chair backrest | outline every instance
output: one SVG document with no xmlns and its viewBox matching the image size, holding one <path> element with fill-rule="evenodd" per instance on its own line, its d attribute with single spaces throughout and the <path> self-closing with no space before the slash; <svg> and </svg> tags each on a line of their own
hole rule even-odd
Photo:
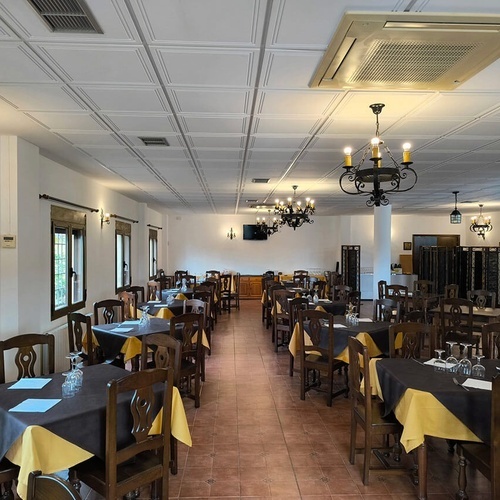
<svg viewBox="0 0 500 500">
<path fill-rule="evenodd" d="M 463 340 L 472 343 L 473 339 L 473 303 L 469 300 L 461 298 L 454 298 L 446 299 L 442 298 L 440 302 L 440 325 L 444 340 L 445 341 L 449 338 L 463 337 Z"/>
<path fill-rule="evenodd" d="M 395 284 L 393 285 L 386 285 L 385 290 L 385 298 L 393 298 L 394 296 L 401 297 L 408 297 L 409 295 L 409 291 L 407 286 Z"/>
<path fill-rule="evenodd" d="M 188 299 L 183 302 L 183 314 L 188 312 L 192 312 L 206 316 L 206 311 L 208 307 L 207 302 L 196 298 Z"/>
<path fill-rule="evenodd" d="M 444 291 L 444 298 L 458 298 L 459 296 L 459 285 L 457 284 L 449 284 L 445 286 Z"/>
<path fill-rule="evenodd" d="M 263 275 L 263 278 L 268 279 L 274 279 L 275 274 L 274 271 L 267 270 Z"/>
<path fill-rule="evenodd" d="M 142 286 L 134 285 L 136 286 L 131 286 L 126 289 L 127 292 L 131 292 L 135 295 L 136 303 L 141 303 L 145 302 L 145 290 L 143 286 Z"/>
<path fill-rule="evenodd" d="M 239 295 L 240 291 L 240 287 L 241 275 L 238 271 L 233 277 L 233 285 L 234 293 L 235 295 Z"/>
<path fill-rule="evenodd" d="M 361 302 L 361 292 L 359 291 L 352 291 L 348 293 L 347 300 L 348 304 L 352 304 L 355 308 L 354 312 L 360 314 Z"/>
<path fill-rule="evenodd" d="M 124 304 L 122 300 L 116 299 L 107 299 L 98 301 L 93 304 L 94 314 L 94 324 L 96 325 L 101 324 L 101 319 L 103 324 L 108 324 L 116 322 L 122 322 L 124 319 Z"/>
<path fill-rule="evenodd" d="M 156 333 L 143 336 L 142 339 L 141 364 L 141 370 L 148 369 L 148 351 L 150 348 L 153 352 L 153 368 L 166 368 L 171 367 L 173 370 L 173 382 L 175 386 L 179 386 L 182 348 L 181 342 L 170 335 L 165 333 Z"/>
<path fill-rule="evenodd" d="M 188 270 L 182 271 L 184 270 L 176 270 L 174 273 L 174 277 L 175 285 L 179 284 L 182 280 L 182 278 L 189 274 Z"/>
<path fill-rule="evenodd" d="M 365 421 L 367 426 L 371 425 L 372 417 L 372 404 L 366 404 L 365 394 L 369 399 L 371 396 L 371 385 L 370 372 L 368 368 L 370 360 L 367 346 L 364 346 L 356 337 L 348 336 L 349 366 L 348 374 L 349 386 L 349 395 L 351 399 L 351 404 L 354 406 L 362 405 L 365 409 Z"/>
<path fill-rule="evenodd" d="M 335 285 L 333 288 L 332 300 L 337 301 L 348 303 L 348 294 L 354 290 L 349 286 L 347 285 Z"/>
<path fill-rule="evenodd" d="M 67 314 L 67 323 L 69 346 L 69 352 L 77 351 L 82 353 L 82 357 L 87 360 L 87 365 L 91 365 L 96 362 L 93 344 L 92 341 L 92 331 L 91 316 L 76 312 L 72 312 Z"/>
<path fill-rule="evenodd" d="M 415 280 L 413 284 L 413 290 L 414 292 L 418 292 L 422 295 L 425 296 L 429 295 L 433 293 L 434 283 L 433 281 L 427 280 Z"/>
<path fill-rule="evenodd" d="M 310 286 L 312 290 L 316 293 L 317 293 L 319 299 L 325 299 L 326 289 L 326 281 L 318 280 L 317 280 L 312 283 L 310 283 Z"/>
<path fill-rule="evenodd" d="M 124 309 L 123 316 L 124 320 L 137 320 L 137 308 L 136 295 L 132 292 L 127 291 L 123 291 L 118 294 L 119 300 L 123 301 Z"/>
<path fill-rule="evenodd" d="M 290 330 L 293 332 L 293 328 L 298 321 L 299 310 L 307 310 L 309 307 L 309 302 L 307 298 L 303 297 L 294 297 L 289 303 Z"/>
<path fill-rule="evenodd" d="M 411 310 L 413 311 L 406 312 L 404 316 L 404 321 L 406 322 L 423 323 L 427 323 L 427 320 L 425 311 L 421 310 Z"/>
<path fill-rule="evenodd" d="M 485 290 L 471 290 L 467 292 L 467 299 L 473 302 L 474 306 L 480 309 L 487 307 L 496 308 L 496 293 Z"/>
<path fill-rule="evenodd" d="M 199 358 L 200 361 L 203 352 L 201 338 L 198 334 L 200 327 L 203 327 L 204 321 L 203 314 L 191 312 L 170 318 L 170 335 L 175 338 L 181 341 L 182 345 L 182 357 L 188 357 Z M 196 340 L 193 338 L 196 334 Z"/>
<path fill-rule="evenodd" d="M 221 273 L 219 270 L 207 270 L 205 274 L 206 278 L 210 278 L 210 277 L 218 279 L 220 279 Z"/>
<path fill-rule="evenodd" d="M 295 286 L 300 287 L 307 287 L 308 283 L 308 279 L 309 275 L 308 271 L 302 270 L 296 270 L 295 272 L 294 270 L 293 281 Z"/>
<path fill-rule="evenodd" d="M 5 351 L 12 349 L 17 349 L 14 358 L 14 362 L 18 369 L 17 380 L 24 378 L 31 378 L 37 376 L 36 369 L 37 367 L 40 374 L 50 373 L 54 373 L 55 369 L 55 339 L 53 334 L 44 334 L 30 333 L 15 336 L 0 342 L 0 384 L 5 383 Z M 41 361 L 37 364 L 36 362 L 38 358 L 35 347 L 39 345 L 41 350 L 46 344 L 47 348 L 47 372 L 45 372 Z M 42 355 L 41 360 L 46 359 Z"/>
<path fill-rule="evenodd" d="M 304 310 L 300 309 L 298 312 L 298 318 L 299 324 L 301 357 L 307 356 L 307 351 L 312 350 L 310 345 L 306 346 L 304 338 L 304 331 L 306 331 L 310 339 L 315 351 L 319 353 L 333 363 L 334 341 L 334 319 L 333 315 L 325 312 L 311 309 Z"/>
<path fill-rule="evenodd" d="M 72 484 L 58 476 L 53 474 L 44 474 L 40 471 L 34 471 L 29 473 L 26 500 L 82 500 L 82 498 L 78 491 L 74 488 Z"/>
<path fill-rule="evenodd" d="M 387 281 L 383 280 L 379 280 L 378 283 L 378 298 L 381 299 L 386 298 L 386 291 Z"/>
<path fill-rule="evenodd" d="M 274 315 L 275 319 L 287 317 L 288 319 L 289 313 L 289 299 L 293 299 L 295 295 L 294 292 L 286 289 L 273 289 L 272 296 L 272 304 L 274 307 Z"/>
<path fill-rule="evenodd" d="M 486 359 L 500 359 L 500 322 L 496 322 L 482 325 L 482 352 Z"/>
<path fill-rule="evenodd" d="M 224 273 L 226 274 L 221 274 L 220 281 L 220 290 L 221 294 L 227 294 L 232 292 L 232 274 L 228 273 Z"/>
<path fill-rule="evenodd" d="M 423 323 L 411 322 L 403 322 L 401 323 L 393 324 L 389 326 L 389 354 L 391 358 L 397 357 L 404 358 L 421 358 L 426 336 L 429 336 L 430 356 L 428 357 L 433 357 L 436 340 L 436 327 L 433 325 L 428 325 Z M 399 334 L 403 337 L 401 339 L 402 347 L 396 350 L 396 340 Z"/>
<path fill-rule="evenodd" d="M 204 286 L 209 286 L 213 287 L 214 299 L 220 300 L 220 276 L 219 278 L 215 277 L 207 277 L 204 283 Z"/>
<path fill-rule="evenodd" d="M 383 321 L 397 323 L 401 322 L 401 302 L 393 298 L 391 299 L 387 298 L 385 299 L 377 299 L 374 301 L 373 316 L 373 321 Z"/>
<path fill-rule="evenodd" d="M 107 387 L 106 432 L 106 493 L 105 498 L 120 498 L 129 492 L 153 481 L 161 479 L 163 484 L 162 490 L 168 494 L 168 489 L 170 438 L 172 395 L 173 383 L 173 368 L 158 368 L 133 372 L 118 380 L 111 380 Z M 145 452 L 155 453 L 160 462 L 146 471 L 129 467 L 128 474 L 124 481 L 119 481 L 118 470 L 120 465 L 130 461 Z M 118 413 L 119 402 L 125 397 L 125 393 L 131 395 L 127 407 L 130 414 L 129 425 L 131 441 L 127 440 L 126 446 L 118 439 L 118 425 L 122 431 L 124 420 Z M 161 429 L 159 434 L 149 435 L 152 426 L 153 420 L 160 408 L 164 409 L 163 414 Z M 161 404 L 157 404 L 154 388 L 155 384 L 163 384 L 161 399 Z"/>
<path fill-rule="evenodd" d="M 160 285 L 160 290 L 164 290 L 173 288 L 173 284 L 174 278 L 171 276 L 164 275 L 162 276 L 156 277 L 154 281 L 157 281 Z"/>
<path fill-rule="evenodd" d="M 196 276 L 194 275 L 186 274 L 181 278 L 181 282 L 183 278 L 184 279 L 186 280 L 186 285 L 191 288 L 193 288 L 195 287 L 197 283 Z"/>
<path fill-rule="evenodd" d="M 152 280 L 147 282 L 147 301 L 152 300 L 161 300 L 161 283 L 157 281 Z"/>
</svg>

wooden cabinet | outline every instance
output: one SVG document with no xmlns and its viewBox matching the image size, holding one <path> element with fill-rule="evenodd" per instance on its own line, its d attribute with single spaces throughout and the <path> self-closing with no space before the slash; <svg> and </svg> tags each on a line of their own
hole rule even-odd
<svg viewBox="0 0 500 500">
<path fill-rule="evenodd" d="M 262 276 L 246 275 L 242 275 L 240 279 L 240 299 L 260 299 L 262 294 L 261 288 L 262 286 Z"/>
</svg>

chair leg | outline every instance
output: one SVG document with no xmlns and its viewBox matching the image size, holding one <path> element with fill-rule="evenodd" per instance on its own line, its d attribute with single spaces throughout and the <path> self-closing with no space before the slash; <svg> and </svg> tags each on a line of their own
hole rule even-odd
<svg viewBox="0 0 500 500">
<path fill-rule="evenodd" d="M 459 445 L 457 451 L 459 457 L 458 464 L 459 468 L 458 483 L 458 490 L 455 496 L 456 500 L 466 500 L 469 498 L 466 492 L 467 481 L 466 472 L 466 460 L 463 454 L 462 448 Z"/>
<path fill-rule="evenodd" d="M 176 475 L 178 471 L 178 448 L 177 439 L 171 435 L 170 438 L 170 455 L 171 453 L 170 468 L 172 475 Z"/>
<path fill-rule="evenodd" d="M 357 433 L 357 423 L 354 417 L 351 412 L 351 427 L 350 448 L 350 455 L 349 460 L 351 464 L 355 464 L 356 441 Z"/>
<path fill-rule="evenodd" d="M 290 352 L 289 357 L 290 355 L 289 372 L 289 376 L 292 377 L 293 377 L 294 365 L 294 357 Z"/>
<path fill-rule="evenodd" d="M 302 365 L 301 367 L 301 371 L 300 390 L 300 398 L 301 400 L 305 400 L 305 395 L 306 389 L 305 391 L 306 383 L 306 377 L 308 376 L 307 371 Z"/>
<path fill-rule="evenodd" d="M 12 489 L 13 481 L 7 481 L 3 483 L 2 482 L 3 489 L 4 487 L 4 492 L 2 496 L 1 495 L 1 500 L 14 500 L 14 493 L 13 495 Z M 1 494 L 1 489 L 0 492 Z"/>
<path fill-rule="evenodd" d="M 370 464 L 372 448 L 372 439 L 371 432 L 367 429 L 365 429 L 365 445 L 364 452 L 363 475 L 363 484 L 368 486 L 369 482 L 369 478 Z"/>
</svg>

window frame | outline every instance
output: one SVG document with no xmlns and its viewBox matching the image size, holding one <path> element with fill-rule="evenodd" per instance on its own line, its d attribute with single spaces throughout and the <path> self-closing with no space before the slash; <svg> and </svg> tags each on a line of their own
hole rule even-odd
<svg viewBox="0 0 500 500">
<path fill-rule="evenodd" d="M 131 262 L 131 233 L 132 225 L 122 221 L 115 221 L 115 291 L 117 294 L 125 290 L 130 287 L 132 283 Z M 118 270 L 118 256 L 122 256 L 124 265 L 119 268 L 122 269 L 121 278 L 120 284 L 118 280 L 119 275 Z M 119 240 L 121 240 L 121 247 L 119 250 Z"/>
<path fill-rule="evenodd" d="M 149 231 L 149 238 L 148 242 L 149 246 L 149 276 L 150 280 L 156 278 L 157 273 L 158 269 L 158 231 L 150 228 Z"/>
<path fill-rule="evenodd" d="M 84 308 L 86 304 L 87 294 L 87 246 L 86 223 L 86 214 L 60 206 L 51 205 L 51 280 L 51 319 L 52 321 L 67 315 L 69 312 L 73 312 Z M 57 229 L 63 229 L 67 238 L 66 244 L 65 273 L 68 278 L 65 286 L 66 290 L 67 305 L 56 309 L 56 254 L 56 235 L 59 234 Z M 75 286 L 75 282 L 80 276 L 81 299 L 73 303 Z M 75 232 L 80 233 L 78 238 L 81 238 L 79 245 L 74 244 L 74 238 Z M 75 266 L 75 258 L 78 258 L 78 262 Z M 81 272 L 76 273 L 75 268 Z"/>
</svg>

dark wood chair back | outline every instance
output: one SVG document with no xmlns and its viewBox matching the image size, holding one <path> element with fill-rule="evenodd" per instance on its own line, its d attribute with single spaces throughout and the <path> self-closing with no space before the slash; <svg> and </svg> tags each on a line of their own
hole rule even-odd
<svg viewBox="0 0 500 500">
<path fill-rule="evenodd" d="M 196 286 L 197 282 L 196 276 L 194 275 L 187 274 L 180 280 L 184 279 L 186 280 L 186 284 L 189 288 L 193 288 Z"/>
<path fill-rule="evenodd" d="M 467 292 L 467 299 L 473 302 L 474 306 L 480 309 L 483 309 L 487 307 L 496 308 L 496 293 L 485 290 L 471 290 Z"/>
<path fill-rule="evenodd" d="M 482 340 L 481 344 L 482 348 L 482 352 L 486 359 L 500 359 L 500 322 L 496 322 L 482 325 Z"/>
<path fill-rule="evenodd" d="M 413 292 L 419 293 L 421 295 L 426 296 L 430 295 L 434 293 L 434 282 L 429 280 L 415 280 L 413 284 Z"/>
<path fill-rule="evenodd" d="M 69 482 L 54 474 L 44 474 L 40 471 L 34 471 L 29 473 L 28 479 L 27 500 L 82 500 L 81 496 L 74 486 Z"/>
<path fill-rule="evenodd" d="M 73 352 L 76 351 L 81 352 L 81 357 L 86 365 L 92 365 L 97 362 L 96 355 L 92 340 L 92 331 L 91 316 L 76 312 L 72 312 L 67 315 L 68 340 L 69 342 L 69 352 Z"/>
<path fill-rule="evenodd" d="M 381 299 L 386 298 L 386 291 L 387 281 L 383 280 L 379 280 L 378 283 L 378 298 Z"/>
<path fill-rule="evenodd" d="M 55 369 L 55 337 L 51 334 L 45 334 L 29 333 L 15 336 L 5 340 L 0 341 L 0 384 L 5 383 L 5 351 L 13 349 L 17 349 L 14 358 L 14 362 L 18 370 L 17 379 L 26 378 L 31 378 L 48 373 L 54 373 Z M 43 349 L 46 345 L 47 355 L 47 371 L 45 372 L 41 362 L 37 363 L 38 357 L 36 348 Z M 45 355 L 40 358 L 45 360 Z"/>
<path fill-rule="evenodd" d="M 175 283 L 174 283 L 176 286 L 180 284 L 182 280 L 182 278 L 189 274 L 188 270 L 176 270 L 174 273 L 174 279 Z"/>
<path fill-rule="evenodd" d="M 309 302 L 307 298 L 303 297 L 294 297 L 289 303 L 290 330 L 293 333 L 297 324 L 299 319 L 298 315 L 300 310 L 307 310 L 309 307 Z M 295 362 L 295 358 L 290 351 L 289 358 L 289 375 L 292 376 L 295 371 L 299 372 L 299 369 L 294 368 Z"/>
<path fill-rule="evenodd" d="M 389 326 L 389 354 L 391 358 L 399 357 L 400 358 L 413 358 L 417 359 L 423 357 L 424 346 L 426 337 L 429 339 L 430 353 L 427 357 L 433 357 L 434 353 L 434 348 L 436 341 L 436 326 L 423 323 L 411 322 L 403 322 L 401 323 L 393 324 Z M 396 338 L 401 341 L 403 347 L 396 349 Z M 402 338 L 398 338 L 400 335 Z"/>
<path fill-rule="evenodd" d="M 136 295 L 132 292 L 127 291 L 123 291 L 118 294 L 119 301 L 120 299 L 123 303 L 124 307 L 124 312 L 123 314 L 124 320 L 137 320 L 137 308 Z"/>
<path fill-rule="evenodd" d="M 459 296 L 459 285 L 457 284 L 449 284 L 445 286 L 444 291 L 444 298 L 458 298 Z"/>
<path fill-rule="evenodd" d="M 355 308 L 354 312 L 358 313 L 358 315 L 360 314 L 361 302 L 361 292 L 359 291 L 351 291 L 350 293 L 349 291 L 347 298 L 347 302 L 348 304 L 352 304 Z"/>
<path fill-rule="evenodd" d="M 278 352 L 278 348 L 288 343 L 292 333 L 291 326 L 289 307 L 290 300 L 294 298 L 295 295 L 293 291 L 285 289 L 275 289 L 272 294 L 273 314 L 273 327 L 272 338 L 275 348 L 275 352 Z"/>
<path fill-rule="evenodd" d="M 157 498 L 168 498 L 169 478 L 169 461 L 173 378 L 173 368 L 157 368 L 133 372 L 117 380 L 111 380 L 107 387 L 106 430 L 106 452 L 104 461 L 92 459 L 75 466 L 76 476 L 96 492 L 108 499 L 122 498 L 130 492 L 154 482 L 159 491 L 156 492 Z M 153 421 L 161 407 L 163 412 L 160 434 L 149 435 Z M 123 431 L 128 424 L 129 438 L 124 440 Z M 161 383 L 161 398 L 158 402 L 157 392 Z M 126 414 L 122 403 L 127 397 Z"/>
<path fill-rule="evenodd" d="M 94 316 L 94 325 L 103 324 L 108 324 L 116 322 L 120 322 L 124 321 L 124 305 L 123 301 L 116 299 L 103 299 L 105 300 L 98 301 L 93 304 Z"/>
<path fill-rule="evenodd" d="M 311 292 L 311 294 L 317 293 L 319 299 L 325 299 L 326 297 L 326 281 L 318 280 L 317 280 L 310 284 Z"/>
<path fill-rule="evenodd" d="M 151 280 L 147 282 L 147 301 L 152 300 L 161 300 L 161 290 L 162 290 L 160 282 L 152 280 Z"/>
<path fill-rule="evenodd" d="M 220 279 L 221 273 L 219 270 L 207 270 L 205 274 L 206 278 L 213 278 Z"/>
<path fill-rule="evenodd" d="M 441 299 L 440 304 L 440 326 L 444 341 L 466 342 L 476 346 L 480 338 L 474 339 L 473 332 L 473 304 L 470 300 L 459 298 L 454 298 L 450 299 Z M 469 355 L 471 354 L 471 350 L 469 350 Z"/>
<path fill-rule="evenodd" d="M 309 274 L 308 271 L 302 270 L 295 270 L 294 273 L 293 278 L 294 286 L 299 287 L 306 288 L 308 285 Z"/>
<path fill-rule="evenodd" d="M 160 284 L 160 288 L 161 290 L 165 290 L 170 289 L 174 287 L 174 280 L 173 276 L 172 276 L 162 275 L 164 276 L 156 277 L 154 281 L 156 281 Z"/>
<path fill-rule="evenodd" d="M 142 339 L 141 366 L 141 370 L 152 368 L 166 368 L 171 367 L 173 370 L 173 382 L 175 386 L 179 385 L 181 363 L 182 347 L 181 342 L 170 335 L 165 333 L 156 333 L 143 336 Z M 148 361 L 148 355 L 149 350 L 153 351 L 151 364 Z"/>
<path fill-rule="evenodd" d="M 232 296 L 231 298 L 232 288 L 232 278 L 233 278 L 231 273 L 225 273 L 221 274 L 220 281 L 220 292 L 221 310 L 227 310 L 229 313 L 231 310 L 231 304 Z"/>
<path fill-rule="evenodd" d="M 134 285 L 127 288 L 126 291 L 129 292 L 133 293 L 135 296 L 136 304 L 145 302 L 145 290 L 143 286 Z"/>
<path fill-rule="evenodd" d="M 373 321 L 383 321 L 395 323 L 400 323 L 402 318 L 401 309 L 401 302 L 395 298 L 377 299 L 374 301 L 373 312 Z"/>
<path fill-rule="evenodd" d="M 354 290 L 349 286 L 347 285 L 335 285 L 333 288 L 332 300 L 335 301 L 343 302 L 348 303 L 348 294 Z"/>
</svg>

